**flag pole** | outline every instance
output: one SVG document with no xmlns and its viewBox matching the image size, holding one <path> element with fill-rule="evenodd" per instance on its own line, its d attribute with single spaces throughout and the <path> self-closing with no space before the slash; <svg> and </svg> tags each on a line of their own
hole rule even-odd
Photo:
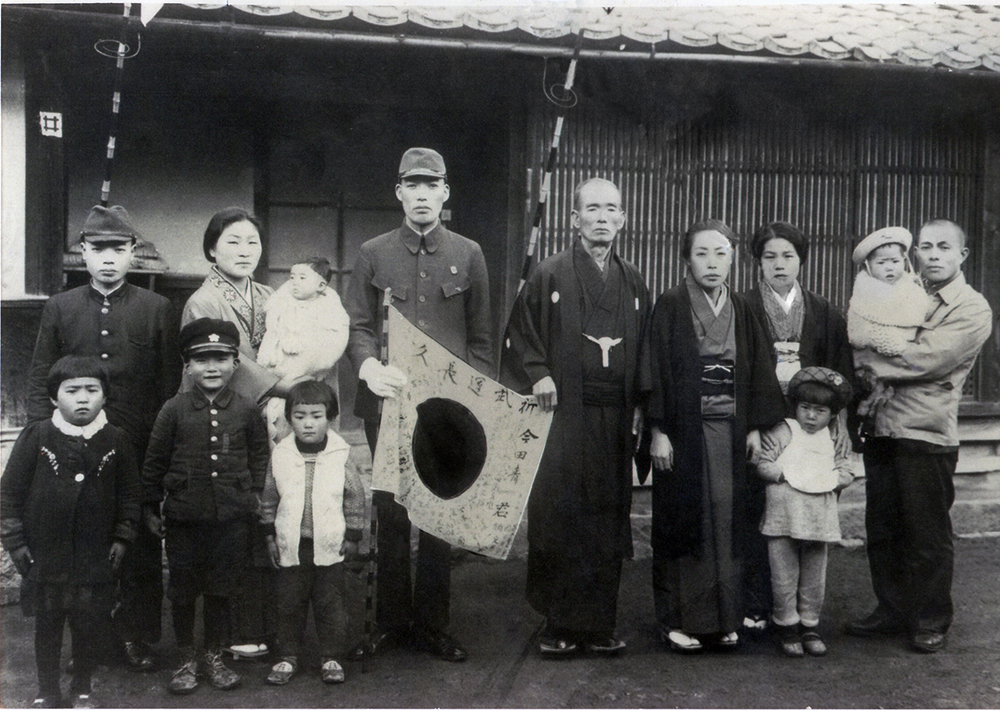
<svg viewBox="0 0 1000 711">
<path fill-rule="evenodd" d="M 121 89 L 124 70 L 124 62 L 127 52 L 126 38 L 131 12 L 131 3 L 124 3 L 123 25 L 120 38 L 117 45 L 116 60 L 116 70 L 112 101 L 111 123 L 107 148 L 104 180 L 102 184 L 100 205 L 107 208 L 109 201 L 112 172 L 114 160 L 121 99 Z"/>
<path fill-rule="evenodd" d="M 373 489 L 372 498 L 370 529 L 369 554 L 370 562 L 367 575 L 364 629 L 364 638 L 365 652 L 362 657 L 362 673 L 368 673 L 368 662 L 373 650 L 373 622 L 375 613 L 377 576 L 378 530 L 378 518 Z M 388 327 L 389 309 L 391 302 L 391 288 L 385 288 L 382 306 L 382 334 L 380 360 L 383 366 L 388 366 L 388 343 L 389 331 Z M 379 398 L 378 403 L 379 424 L 381 419 L 384 398 Z"/>
<path fill-rule="evenodd" d="M 545 208 L 550 191 L 552 175 L 561 139 L 567 104 L 557 102 L 558 110 L 555 128 L 546 164 L 538 202 L 535 213 L 519 283 L 517 293 L 521 291 L 529 275 L 537 243 Z M 569 66 L 563 90 L 567 96 L 572 96 L 572 87 L 575 80 L 576 67 L 580 54 L 583 36 L 583 29 L 581 28 L 577 37 L 575 48 Z"/>
</svg>

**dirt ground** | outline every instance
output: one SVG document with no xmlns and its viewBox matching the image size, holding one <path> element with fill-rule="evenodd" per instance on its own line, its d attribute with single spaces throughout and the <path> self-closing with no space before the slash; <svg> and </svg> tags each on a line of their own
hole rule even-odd
<svg viewBox="0 0 1000 711">
<path fill-rule="evenodd" d="M 932 656 L 910 652 L 902 638 L 856 639 L 842 635 L 843 623 L 872 609 L 873 603 L 864 549 L 835 547 L 831 554 L 823 626 L 830 649 L 828 657 L 790 660 L 778 656 L 771 642 L 745 640 L 735 652 L 682 656 L 664 650 L 654 637 L 649 558 L 626 563 L 619 607 L 619 632 L 629 645 L 623 657 L 607 659 L 586 656 L 556 661 L 539 659 L 534 642 L 541 620 L 523 601 L 525 561 L 492 562 L 469 554 L 457 557 L 453 574 L 452 632 L 466 645 L 470 659 L 455 665 L 403 648 L 378 659 L 364 675 L 359 664 L 346 664 L 347 683 L 332 687 L 321 684 L 314 656 L 307 660 L 311 668 L 282 689 L 263 684 L 269 666 L 263 661 L 240 661 L 233 665 L 243 676 L 242 687 L 227 693 L 203 687 L 189 697 L 172 697 L 165 690 L 175 652 L 168 617 L 164 620 L 165 639 L 156 647 L 165 667 L 149 675 L 131 673 L 119 667 L 100 667 L 95 679 L 95 699 L 108 707 L 179 708 L 414 708 L 560 708 L 999 708 L 1000 696 L 1000 538 L 959 539 L 954 589 L 956 617 L 946 650 Z M 5 708 L 29 706 L 36 692 L 32 645 L 33 622 L 9 605 L 0 614 L 2 661 L 0 681 L 0 705 Z M 364 586 L 359 577 L 350 581 L 351 629 L 361 634 Z"/>
</svg>

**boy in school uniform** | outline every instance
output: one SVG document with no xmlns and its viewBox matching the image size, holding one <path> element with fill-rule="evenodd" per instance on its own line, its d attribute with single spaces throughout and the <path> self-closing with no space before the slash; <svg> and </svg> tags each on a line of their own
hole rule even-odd
<svg viewBox="0 0 1000 711">
<path fill-rule="evenodd" d="M 278 644 L 280 657 L 265 681 L 279 686 L 288 683 L 299 668 L 299 657 L 309 604 L 312 603 L 321 660 L 321 677 L 324 683 L 344 682 L 344 670 L 336 659 L 343 643 L 346 616 L 344 562 L 356 554 L 365 520 L 365 493 L 357 471 L 346 466 L 351 447 L 329 427 L 339 412 L 336 396 L 325 382 L 310 380 L 293 385 L 285 402 L 285 414 L 294 434 L 279 441 L 273 452 L 262 498 L 261 515 L 272 565 L 278 569 Z"/>
<path fill-rule="evenodd" d="M 109 423 L 103 407 L 109 392 L 107 375 L 98 359 L 75 356 L 61 357 L 50 369 L 46 390 L 56 409 L 49 419 L 28 424 L 15 443 L 0 482 L 0 540 L 22 575 L 35 584 L 35 651 L 39 689 L 33 708 L 65 707 L 60 685 L 60 656 L 64 626 L 69 620 L 74 663 L 71 690 L 73 708 L 92 708 L 91 677 L 96 665 L 95 646 L 101 634 L 101 621 L 109 614 L 113 577 L 136 534 L 139 517 L 139 486 L 134 454 L 127 433 Z"/>
<path fill-rule="evenodd" d="M 214 687 L 224 690 L 238 686 L 241 677 L 224 665 L 221 655 L 230 597 L 249 554 L 250 527 L 257 513 L 269 456 L 267 429 L 256 404 L 228 388 L 238 365 L 239 332 L 231 321 L 203 318 L 188 323 L 179 333 L 186 371 L 194 387 L 171 398 L 163 407 L 154 425 L 142 474 L 143 515 L 149 531 L 166 540 L 172 620 L 182 660 L 167 689 L 174 694 L 190 694 L 198 688 L 198 662 L 194 646 L 195 604 L 198 596 L 203 595 L 204 645 L 203 670 Z"/>
<path fill-rule="evenodd" d="M 47 375 L 54 362 L 66 355 L 97 357 L 108 374 L 109 391 L 104 410 L 109 422 L 127 432 L 140 470 L 153 422 L 162 404 L 177 391 L 180 379 L 180 361 L 177 356 L 176 331 L 170 320 L 170 302 L 162 296 L 126 282 L 140 234 L 123 206 L 92 207 L 80 235 L 82 255 L 91 278 L 90 283 L 52 296 L 44 307 L 29 374 L 28 422 L 49 420 L 54 408 L 47 389 Z M 150 646 L 160 640 L 163 589 L 161 541 L 142 529 L 121 567 L 122 607 L 115 617 L 115 630 L 122 644 L 128 667 L 134 671 L 151 671 L 155 666 Z"/>
</svg>

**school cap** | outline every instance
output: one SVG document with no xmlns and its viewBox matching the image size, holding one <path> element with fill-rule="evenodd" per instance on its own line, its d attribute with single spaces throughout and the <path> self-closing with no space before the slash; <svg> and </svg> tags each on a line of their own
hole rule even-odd
<svg viewBox="0 0 1000 711">
<path fill-rule="evenodd" d="M 834 393 L 835 399 L 831 408 L 836 412 L 846 406 L 852 398 L 853 390 L 847 379 L 839 373 L 828 368 L 817 366 L 811 366 L 802 369 L 795 373 L 789 382 L 788 389 L 789 396 L 793 398 L 797 389 L 805 383 L 816 383 L 826 387 Z"/>
<path fill-rule="evenodd" d="M 237 354 L 240 340 L 239 332 L 234 324 L 228 321 L 220 319 L 213 319 L 205 317 L 197 319 L 185 325 L 181 330 L 179 338 L 180 348 L 185 357 L 201 352 L 211 351 Z"/>
<path fill-rule="evenodd" d="M 106 207 L 98 205 L 90 209 L 80 236 L 80 242 L 96 243 L 136 241 L 141 236 L 133 224 L 129 215 L 124 207 L 118 206 Z"/>
<path fill-rule="evenodd" d="M 416 176 L 447 179 L 445 164 L 442 156 L 434 149 L 415 147 L 407 150 L 403 155 L 399 169 L 399 179 Z"/>
<path fill-rule="evenodd" d="M 855 248 L 852 258 L 855 264 L 859 265 L 865 261 L 870 253 L 879 247 L 889 244 L 898 244 L 908 251 L 912 245 L 912 235 L 908 230 L 902 227 L 895 226 L 880 229 L 868 235 Z"/>
</svg>

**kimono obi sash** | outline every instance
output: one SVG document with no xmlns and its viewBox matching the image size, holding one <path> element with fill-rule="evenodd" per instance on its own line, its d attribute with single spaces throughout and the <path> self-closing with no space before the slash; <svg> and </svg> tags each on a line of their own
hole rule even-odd
<svg viewBox="0 0 1000 711">
<path fill-rule="evenodd" d="M 791 379 L 801 368 L 799 349 L 801 343 L 788 341 L 779 341 L 774 343 L 774 348 L 776 359 L 776 374 L 783 393 L 787 395 L 787 391 L 788 385 Z"/>
<path fill-rule="evenodd" d="M 700 355 L 702 365 L 701 390 L 702 418 L 723 418 L 735 416 L 735 385 L 734 376 L 735 366 L 733 361 L 717 355 Z"/>
<path fill-rule="evenodd" d="M 582 388 L 583 405 L 600 407 L 621 406 L 625 403 L 625 389 L 623 384 L 597 381 L 584 381 Z"/>
<path fill-rule="evenodd" d="M 704 291 L 695 283 L 692 276 L 688 273 L 686 280 L 692 307 L 693 324 L 698 344 L 697 348 L 702 367 L 700 388 L 702 417 L 706 419 L 731 418 L 735 416 L 735 384 L 734 379 L 736 354 L 735 321 L 734 312 L 728 288 L 724 288 L 719 300 L 719 312 L 715 312 L 709 304 Z"/>
</svg>

